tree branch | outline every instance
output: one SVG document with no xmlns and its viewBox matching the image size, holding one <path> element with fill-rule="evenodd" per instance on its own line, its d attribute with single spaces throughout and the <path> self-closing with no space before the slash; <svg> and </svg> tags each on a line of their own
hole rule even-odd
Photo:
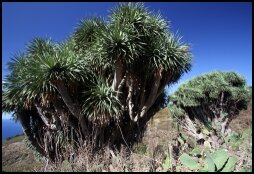
<svg viewBox="0 0 254 174">
<path fill-rule="evenodd" d="M 133 120 L 133 110 L 134 104 L 132 102 L 133 91 L 133 87 L 134 83 L 133 85 L 133 80 L 130 76 L 130 83 L 128 87 L 129 87 L 128 94 L 126 102 L 128 105 L 130 119 Z"/>
<path fill-rule="evenodd" d="M 123 85 L 124 86 L 126 79 L 126 74 L 125 74 L 121 81 L 119 85 L 118 85 L 116 98 L 119 99 L 120 94 L 122 90 Z"/>
<path fill-rule="evenodd" d="M 80 121 L 81 128 L 82 130 L 82 132 L 85 136 L 85 132 L 86 133 L 88 129 L 86 124 L 85 119 L 81 114 L 81 110 L 79 106 L 79 105 L 76 104 L 72 102 L 72 101 L 71 97 L 70 97 L 66 87 L 62 81 L 58 81 L 56 84 L 57 89 L 61 95 L 64 102 L 68 108 L 69 110 L 72 114 L 74 116 Z"/>
<path fill-rule="evenodd" d="M 121 59 L 118 59 L 115 64 L 115 68 L 114 77 L 113 81 L 112 86 L 113 91 L 116 91 L 118 86 L 119 86 L 119 84 L 123 76 L 124 71 L 123 66 L 123 62 L 122 64 Z"/>
<path fill-rule="evenodd" d="M 170 75 L 164 75 L 167 77 L 164 77 L 163 82 L 161 82 L 160 86 L 157 93 L 156 100 L 164 90 L 166 85 L 168 84 L 171 79 L 173 75 L 173 73 L 170 73 Z"/>
<path fill-rule="evenodd" d="M 140 115 L 141 119 L 146 113 L 155 101 L 156 99 L 157 94 L 161 79 L 162 79 L 162 76 L 160 71 L 157 71 L 154 76 L 154 82 L 149 95 L 147 100 L 146 101 L 145 105 L 142 107 L 142 111 L 141 111 Z M 134 119 L 136 120 L 139 118 Z"/>
<path fill-rule="evenodd" d="M 51 124 L 49 123 L 49 119 L 45 116 L 42 110 L 38 105 L 39 104 L 35 103 L 35 108 L 36 106 L 37 111 L 45 125 L 51 129 L 54 130 L 56 130 L 56 125 L 55 124 Z"/>
</svg>

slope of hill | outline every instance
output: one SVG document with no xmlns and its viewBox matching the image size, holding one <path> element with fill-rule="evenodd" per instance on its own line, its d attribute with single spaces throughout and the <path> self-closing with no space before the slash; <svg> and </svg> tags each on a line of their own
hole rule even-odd
<svg viewBox="0 0 254 174">
<path fill-rule="evenodd" d="M 2 143 L 2 167 L 3 165 L 2 171 L 18 171 L 22 172 L 27 171 L 40 171 L 43 166 L 42 163 L 36 161 L 31 150 L 26 148 L 24 141 L 23 143 L 24 136 L 18 136 L 6 141 Z M 143 144 L 147 147 L 152 146 L 156 146 L 162 144 L 174 142 L 172 140 L 176 137 L 177 133 L 176 129 L 172 125 L 172 121 L 169 116 L 169 112 L 168 108 L 164 108 L 155 114 L 154 118 L 148 122 L 147 130 L 146 130 L 142 144 Z M 247 128 L 252 126 L 252 100 L 249 105 L 247 110 L 241 111 L 237 117 L 230 124 L 230 128 L 235 131 L 242 131 Z M 141 162 L 140 160 L 136 159 L 137 162 Z M 143 158 L 139 156 L 134 158 Z"/>
<path fill-rule="evenodd" d="M 25 136 L 18 136 L 10 139 L 2 143 L 2 171 L 9 172 L 14 172 L 35 171 L 37 168 L 42 167 L 42 164 L 34 159 L 33 153 L 29 148 L 28 150 L 23 140 Z"/>
</svg>

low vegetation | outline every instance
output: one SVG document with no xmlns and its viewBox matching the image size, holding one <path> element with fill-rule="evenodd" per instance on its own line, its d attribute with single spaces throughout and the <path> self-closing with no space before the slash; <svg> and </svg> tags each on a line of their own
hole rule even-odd
<svg viewBox="0 0 254 174">
<path fill-rule="evenodd" d="M 153 119 L 148 122 L 148 126 L 143 139 L 141 143 L 135 144 L 131 151 L 125 147 L 120 151 L 110 151 L 110 149 L 103 149 L 100 154 L 93 151 L 89 151 L 88 147 L 80 148 L 78 158 L 72 161 L 65 160 L 61 163 L 55 164 L 50 164 L 45 160 L 41 160 L 39 166 L 33 156 L 33 152 L 23 146 L 24 149 L 14 152 L 21 157 L 23 152 L 29 154 L 28 156 L 23 155 L 23 160 L 12 158 L 11 152 L 7 150 L 9 159 L 9 163 L 4 162 L 7 160 L 3 157 L 3 170 L 8 171 L 75 171 L 79 172 L 86 171 L 117 171 L 121 172 L 132 171 L 153 171 L 157 172 L 161 171 L 180 172 L 189 172 L 205 170 L 206 154 L 210 155 L 219 150 L 223 150 L 230 157 L 236 157 L 237 161 L 234 166 L 234 172 L 239 171 L 248 172 L 252 172 L 252 131 L 251 126 L 245 127 L 241 127 L 241 129 L 232 130 L 232 137 L 238 137 L 233 139 L 229 136 L 226 144 L 217 149 L 213 149 L 208 146 L 200 145 L 188 136 L 182 135 L 180 136 L 176 128 L 173 127 L 173 118 L 167 116 L 170 114 L 167 107 L 157 112 Z M 230 126 L 237 127 L 239 123 L 237 120 L 242 120 L 241 124 L 245 122 L 252 122 L 252 114 L 251 105 L 249 104 L 248 109 L 241 111 L 236 118 L 236 122 L 230 123 Z M 180 158 L 183 154 L 187 154 L 194 162 L 198 164 L 199 168 L 195 169 L 190 168 L 186 164 L 181 162 Z M 8 140 L 3 146 L 14 150 L 13 146 L 8 146 L 11 144 L 22 141 L 23 137 L 19 138 L 19 140 L 12 139 L 10 144 Z M 16 143 L 14 147 L 19 147 Z M 160 126 L 165 124 L 169 126 Z M 2 152 L 6 152 L 5 148 Z M 8 142 L 7 146 L 4 145 Z M 235 147 L 235 142 L 237 146 Z"/>
</svg>

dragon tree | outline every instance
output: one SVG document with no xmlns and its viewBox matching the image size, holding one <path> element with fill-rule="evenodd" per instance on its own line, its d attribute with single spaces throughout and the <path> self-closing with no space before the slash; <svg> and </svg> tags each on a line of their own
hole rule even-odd
<svg viewBox="0 0 254 174">
<path fill-rule="evenodd" d="M 120 4 L 112 10 L 107 18 L 94 17 L 82 19 L 73 33 L 63 42 L 54 42 L 50 39 L 36 38 L 29 42 L 26 51 L 13 57 L 8 65 L 10 73 L 6 78 L 5 88 L 2 95 L 2 106 L 4 112 L 12 112 L 22 125 L 25 134 L 32 145 L 40 154 L 53 160 L 63 158 L 61 154 L 66 150 L 68 143 L 76 147 L 81 144 L 89 144 L 96 149 L 107 146 L 112 147 L 118 147 L 122 144 L 131 145 L 141 139 L 147 123 L 156 111 L 166 105 L 167 98 L 165 92 L 165 87 L 174 83 L 186 72 L 190 71 L 192 58 L 189 45 L 182 42 L 180 36 L 173 34 L 167 21 L 159 14 L 151 12 L 140 3 L 130 3 L 128 4 Z"/>
</svg>

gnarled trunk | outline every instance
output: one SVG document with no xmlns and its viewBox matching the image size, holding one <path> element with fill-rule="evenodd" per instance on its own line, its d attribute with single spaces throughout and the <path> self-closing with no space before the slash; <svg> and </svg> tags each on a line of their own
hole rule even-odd
<svg viewBox="0 0 254 174">
<path fill-rule="evenodd" d="M 19 112 L 18 111 L 17 116 L 22 126 L 23 131 L 25 135 L 26 135 L 28 139 L 31 143 L 32 145 L 36 150 L 37 151 L 43 156 L 45 156 L 45 152 L 44 150 L 38 143 L 34 137 L 32 131 L 31 132 L 30 118 L 30 114 L 29 116 L 28 112 L 24 111 L 23 112 Z"/>
<path fill-rule="evenodd" d="M 60 120 L 62 127 L 65 123 L 73 128 L 77 131 L 78 131 L 78 122 L 75 121 L 74 118 L 72 118 L 68 117 L 67 113 L 64 110 L 59 102 L 61 101 L 57 101 L 53 100 L 52 103 L 53 101 L 53 105 L 55 109 L 57 116 L 54 117 L 59 117 L 55 119 L 60 119 Z"/>
<path fill-rule="evenodd" d="M 66 87 L 62 81 L 58 81 L 56 85 L 57 87 L 58 92 L 60 93 L 63 100 L 66 105 L 71 113 L 79 120 L 81 124 L 80 125 L 82 129 L 82 132 L 85 136 L 87 132 L 87 126 L 85 120 L 85 119 L 81 114 L 81 110 L 78 104 L 73 103 L 73 102 L 70 96 L 69 95 L 69 94 Z"/>
<path fill-rule="evenodd" d="M 158 96 L 158 92 L 157 94 L 160 84 L 160 82 L 162 78 L 161 72 L 159 71 L 157 71 L 154 76 L 154 78 L 151 90 L 147 99 L 143 107 L 142 107 L 140 115 L 138 113 L 136 116 L 134 120 L 135 121 L 137 121 L 139 117 L 142 118 L 154 103 L 159 95 Z"/>
</svg>

